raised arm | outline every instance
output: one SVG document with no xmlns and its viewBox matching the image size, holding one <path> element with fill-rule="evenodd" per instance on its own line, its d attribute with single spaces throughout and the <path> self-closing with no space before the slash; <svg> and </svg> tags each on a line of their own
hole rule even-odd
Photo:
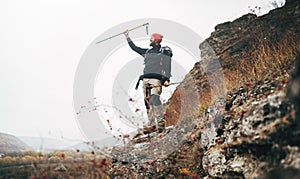
<svg viewBox="0 0 300 179">
<path fill-rule="evenodd" d="M 135 45 L 132 41 L 129 36 L 129 32 L 127 29 L 124 33 L 125 36 L 129 45 L 131 48 L 133 50 L 139 54 L 143 56 L 146 52 L 148 49 L 142 48 L 139 47 Z"/>
</svg>

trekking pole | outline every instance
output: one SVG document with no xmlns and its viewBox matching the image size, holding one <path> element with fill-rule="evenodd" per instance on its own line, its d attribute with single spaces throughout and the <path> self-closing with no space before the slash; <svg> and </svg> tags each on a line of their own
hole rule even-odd
<svg viewBox="0 0 300 179">
<path fill-rule="evenodd" d="M 174 82 L 170 83 L 170 85 L 174 85 L 182 83 L 180 82 Z"/>
<path fill-rule="evenodd" d="M 148 36 L 148 29 L 149 23 L 145 23 L 145 24 L 140 25 L 136 27 L 130 29 L 127 31 L 132 31 L 139 28 L 146 26 L 146 32 Z M 123 34 L 123 32 L 120 33 L 115 35 L 114 35 L 110 37 L 104 39 L 100 41 L 96 42 L 96 44 L 98 44 L 105 41 L 113 38 Z"/>
</svg>

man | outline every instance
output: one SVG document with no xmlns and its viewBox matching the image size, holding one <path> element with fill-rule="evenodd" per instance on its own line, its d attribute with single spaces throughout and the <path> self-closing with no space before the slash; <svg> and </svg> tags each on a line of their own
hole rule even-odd
<svg viewBox="0 0 300 179">
<path fill-rule="evenodd" d="M 150 48 L 141 48 L 136 46 L 132 41 L 129 36 L 129 31 L 127 30 L 123 33 L 127 39 L 128 43 L 132 50 L 133 50 L 144 57 L 144 66 L 143 75 L 141 75 L 139 80 L 143 80 L 143 87 L 145 103 L 147 110 L 148 117 L 149 121 L 149 126 L 153 126 L 157 123 L 160 131 L 162 126 L 164 129 L 165 122 L 163 116 L 163 109 L 162 104 L 160 99 L 160 95 L 162 92 L 162 86 L 168 87 L 170 85 L 171 69 L 171 57 L 173 56 L 172 51 L 169 47 L 162 47 L 160 44 L 162 40 L 163 36 L 161 34 L 155 33 L 151 35 L 150 44 Z M 136 87 L 138 87 L 138 82 Z"/>
</svg>

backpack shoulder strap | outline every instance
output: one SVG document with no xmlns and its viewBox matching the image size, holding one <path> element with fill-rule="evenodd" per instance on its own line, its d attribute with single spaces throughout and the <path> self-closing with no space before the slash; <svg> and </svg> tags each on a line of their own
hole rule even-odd
<svg viewBox="0 0 300 179">
<path fill-rule="evenodd" d="M 162 48 L 161 46 L 161 53 L 165 55 L 167 55 L 171 57 L 172 56 L 172 52 L 171 48 L 167 46 L 163 46 Z"/>
</svg>

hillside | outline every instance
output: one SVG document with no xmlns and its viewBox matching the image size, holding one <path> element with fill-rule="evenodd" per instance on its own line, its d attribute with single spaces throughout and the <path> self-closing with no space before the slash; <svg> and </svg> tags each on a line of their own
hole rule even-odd
<svg viewBox="0 0 300 179">
<path fill-rule="evenodd" d="M 56 150 L 62 150 L 67 149 L 71 146 L 74 145 L 79 142 L 77 141 L 71 141 L 66 139 L 60 138 L 62 139 L 52 138 L 33 137 L 23 136 L 18 136 L 19 139 L 36 151 L 49 152 Z"/>
<path fill-rule="evenodd" d="M 21 151 L 26 149 L 30 149 L 31 148 L 15 136 L 3 133 L 0 133 L 0 153 L 4 154 L 8 154 L 21 153 Z"/>
</svg>

